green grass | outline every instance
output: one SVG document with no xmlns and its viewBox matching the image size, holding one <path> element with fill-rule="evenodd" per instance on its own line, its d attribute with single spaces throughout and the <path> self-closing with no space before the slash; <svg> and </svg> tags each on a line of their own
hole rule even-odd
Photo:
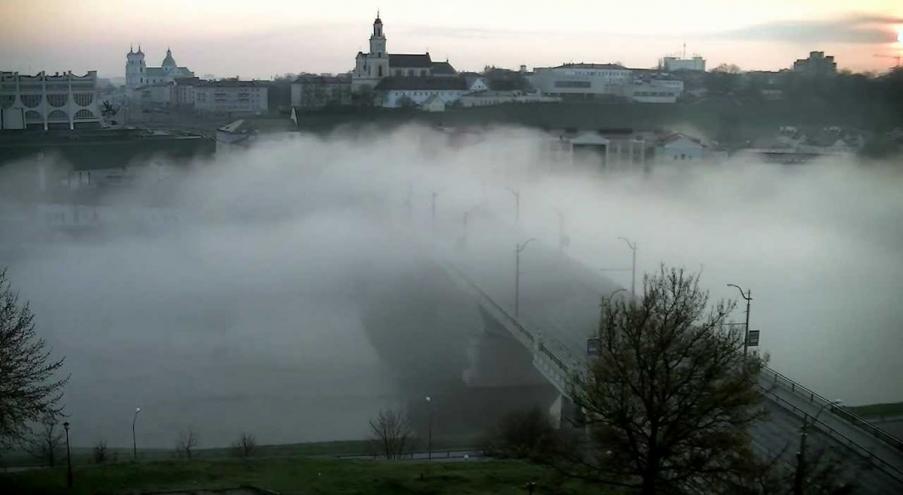
<svg viewBox="0 0 903 495">
<path fill-rule="evenodd" d="M 860 406 L 850 407 L 848 409 L 860 416 L 867 418 L 871 417 L 894 416 L 899 416 L 903 415 L 903 402 L 898 402 L 896 403 L 884 403 L 864 405 Z"/>
<path fill-rule="evenodd" d="M 355 461 L 298 457 L 290 458 L 269 458 L 202 460 L 179 460 L 80 466 L 74 471 L 75 487 L 70 493 L 65 490 L 65 468 L 0 474 L 0 486 L 6 487 L 2 493 L 31 494 L 114 494 L 158 490 L 221 488 L 250 485 L 287 494 L 479 494 L 485 493 L 512 494 L 526 494 L 525 484 L 530 481 L 538 482 L 536 493 L 558 493 L 565 494 L 600 493 L 597 487 L 590 487 L 576 481 L 564 480 L 547 468 L 517 461 L 477 461 L 450 463 Z"/>
</svg>

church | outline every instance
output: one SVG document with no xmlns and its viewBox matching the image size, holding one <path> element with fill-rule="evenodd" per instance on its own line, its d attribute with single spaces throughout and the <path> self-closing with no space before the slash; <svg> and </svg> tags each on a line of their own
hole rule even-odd
<svg viewBox="0 0 903 495">
<path fill-rule="evenodd" d="M 383 28 L 383 23 L 378 13 L 373 25 L 373 30 L 370 39 L 370 53 L 359 52 L 356 57 L 355 69 L 352 73 L 352 91 L 356 93 L 368 89 L 374 89 L 383 80 L 390 77 L 413 77 L 422 78 L 445 77 L 454 77 L 458 75 L 454 68 L 447 62 L 433 62 L 428 52 L 423 54 L 391 54 L 387 52 L 387 41 Z"/>
<path fill-rule="evenodd" d="M 147 67 L 145 63 L 145 56 L 139 44 L 138 52 L 134 52 L 132 46 L 127 54 L 126 75 L 126 86 L 130 89 L 140 88 L 139 87 L 171 82 L 178 78 L 187 78 L 194 77 L 194 73 L 185 67 L 179 67 L 173 58 L 171 50 L 167 49 L 166 55 L 160 67 Z"/>
</svg>

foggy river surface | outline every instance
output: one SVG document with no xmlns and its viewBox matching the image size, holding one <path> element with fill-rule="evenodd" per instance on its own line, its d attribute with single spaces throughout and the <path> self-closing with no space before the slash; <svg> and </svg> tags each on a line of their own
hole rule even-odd
<svg viewBox="0 0 903 495">
<path fill-rule="evenodd" d="M 650 175 L 551 173 L 533 134 L 508 130 L 453 150 L 437 145 L 442 139 L 424 130 L 407 130 L 375 140 L 306 138 L 226 157 L 170 186 L 170 203 L 180 212 L 178 225 L 153 235 L 113 228 L 95 237 L 43 236 L 41 241 L 24 241 L 8 231 L 0 233 L 0 264 L 9 266 L 9 280 L 36 313 L 37 330 L 65 360 L 71 379 L 64 392 L 74 445 L 87 446 L 103 438 L 112 446 L 130 446 L 132 412 L 139 406 L 138 446 L 171 448 L 179 432 L 191 428 L 199 433 L 202 446 L 226 446 L 246 430 L 263 443 L 365 438 L 369 420 L 381 408 L 402 405 L 412 392 L 399 390 L 397 363 L 388 363 L 364 324 L 368 296 L 405 270 L 416 283 L 418 270 L 381 213 L 407 218 L 424 239 L 453 243 L 465 233 L 474 243 L 498 234 L 500 221 L 514 226 L 514 187 L 521 197 L 520 223 L 513 240 L 538 239 L 522 253 L 522 292 L 527 302 L 546 281 L 533 249 L 555 252 L 562 231 L 570 238 L 567 255 L 624 287 L 630 287 L 630 253 L 620 235 L 638 242 L 638 277 L 664 263 L 702 272 L 701 284 L 716 298 L 739 296 L 729 282 L 752 290 L 751 327 L 762 331 L 762 351 L 770 356 L 770 365 L 823 394 L 852 404 L 903 400 L 903 304 L 903 176 L 894 170 L 839 163 L 792 169 L 734 162 L 721 167 L 655 171 Z M 514 244 L 507 238 L 480 258 L 481 275 L 503 300 L 514 279 Z M 451 316 L 444 323 L 408 328 L 396 347 L 478 329 L 479 324 Z M 107 198 L 113 206 L 143 200 L 140 191 Z M 417 372 L 429 376 L 439 353 L 425 354 Z M 0 213 L 16 208 L 0 201 Z M 580 307 L 580 315 L 593 313 L 593 307 Z M 742 322 L 742 306 L 731 317 Z"/>
</svg>

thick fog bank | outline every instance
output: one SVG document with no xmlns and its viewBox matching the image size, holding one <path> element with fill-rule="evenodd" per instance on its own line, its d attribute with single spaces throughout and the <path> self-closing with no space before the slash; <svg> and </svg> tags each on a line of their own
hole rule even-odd
<svg viewBox="0 0 903 495">
<path fill-rule="evenodd" d="M 264 443 L 363 437 L 369 419 L 379 408 L 407 404 L 456 385 L 467 358 L 468 337 L 482 328 L 473 308 L 445 289 L 423 246 L 430 242 L 451 243 L 467 235 L 472 246 L 515 224 L 515 193 L 520 194 L 520 239 L 534 237 L 554 249 L 561 229 L 572 241 L 565 252 L 592 270 L 629 268 L 630 254 L 620 235 L 639 243 L 638 272 L 655 270 L 660 262 L 703 271 L 702 283 L 716 297 L 737 297 L 727 282 L 753 290 L 751 327 L 762 330 L 762 350 L 771 354 L 771 365 L 823 393 L 852 403 L 903 400 L 903 308 L 903 176 L 892 167 L 865 168 L 851 163 L 818 163 L 790 168 L 736 161 L 716 167 L 657 167 L 652 174 L 599 174 L 568 162 L 551 162 L 544 137 L 527 131 L 503 129 L 477 135 L 451 135 L 414 127 L 395 132 L 266 142 L 246 152 L 231 153 L 162 178 L 149 172 L 137 185 L 90 198 L 102 221 L 90 230 L 49 228 L 40 213 L 48 194 L 28 194 L 34 184 L 26 163 L 0 169 L 0 183 L 17 191 L 1 201 L 0 263 L 37 315 L 38 331 L 63 355 L 72 378 L 66 390 L 67 410 L 80 427 L 73 431 L 75 444 L 87 445 L 103 436 L 113 445 L 130 445 L 131 411 L 141 405 L 139 444 L 170 448 L 179 430 L 191 427 L 200 433 L 202 445 L 225 445 L 247 430 Z M 513 267 L 512 249 L 483 252 L 501 286 Z M 530 270 L 530 250 L 524 252 L 525 284 L 543 284 L 543 273 Z M 604 271 L 613 280 L 629 288 L 629 271 Z"/>
</svg>

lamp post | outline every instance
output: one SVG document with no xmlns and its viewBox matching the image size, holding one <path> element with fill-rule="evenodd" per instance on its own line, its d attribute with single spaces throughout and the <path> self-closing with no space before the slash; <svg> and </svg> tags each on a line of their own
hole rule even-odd
<svg viewBox="0 0 903 495">
<path fill-rule="evenodd" d="M 747 290 L 744 294 L 744 290 L 736 284 L 727 284 L 728 287 L 734 287 L 738 289 L 740 293 L 742 298 L 746 301 L 746 307 L 744 331 L 744 357 L 747 356 L 748 351 L 749 327 L 750 312 L 751 294 L 751 290 Z"/>
<path fill-rule="evenodd" d="M 482 203 L 475 206 L 464 212 L 463 217 L 463 243 L 467 243 L 468 233 L 469 219 L 471 214 L 477 210 L 482 207 Z"/>
<path fill-rule="evenodd" d="M 514 196 L 515 202 L 515 216 L 516 224 L 519 224 L 520 212 L 520 194 L 518 190 L 511 188 L 506 189 Z"/>
<path fill-rule="evenodd" d="M 432 401 L 431 396 L 426 396 L 425 399 L 427 403 L 428 409 L 428 461 L 431 461 L 432 453 L 431 439 L 432 437 L 432 417 L 433 413 L 432 408 Z"/>
<path fill-rule="evenodd" d="M 563 252 L 571 240 L 566 236 L 564 231 L 565 217 L 563 213 L 559 210 L 555 209 L 556 214 L 558 218 L 558 228 L 559 240 L 558 244 L 560 252 Z"/>
<path fill-rule="evenodd" d="M 66 434 L 67 461 L 67 487 L 72 489 L 73 483 L 73 477 L 71 459 L 71 451 L 70 447 L 69 432 L 70 424 L 68 421 L 63 424 Z"/>
<path fill-rule="evenodd" d="M 515 319 L 519 318 L 519 296 L 520 288 L 519 290 L 520 280 L 520 255 L 526 248 L 529 243 L 535 240 L 535 238 L 531 238 L 524 242 L 516 245 L 515 254 L 516 258 L 515 281 Z"/>
<path fill-rule="evenodd" d="M 821 406 L 811 421 L 809 421 L 809 416 L 805 414 L 800 431 L 800 439 L 799 450 L 796 455 L 797 459 L 796 469 L 794 475 L 794 482 L 793 491 L 794 495 L 802 495 L 804 490 L 804 484 L 806 467 L 805 461 L 807 433 L 810 425 L 815 422 L 826 407 L 832 407 L 842 403 L 841 399 L 837 399 L 826 403 Z"/>
<path fill-rule="evenodd" d="M 136 422 L 138 415 L 141 411 L 141 407 L 137 407 L 134 412 L 132 425 L 133 441 L 133 460 L 137 461 L 136 430 Z"/>
<path fill-rule="evenodd" d="M 635 297 L 636 264 L 637 248 L 637 242 L 632 242 L 628 239 L 624 237 L 620 237 L 617 239 L 623 240 L 628 246 L 632 252 L 632 266 L 631 271 L 632 275 L 631 286 L 631 293 L 632 297 Z"/>
<path fill-rule="evenodd" d="M 435 226 L 436 214 L 436 202 L 437 196 L 440 194 L 437 192 L 432 192 L 431 199 L 432 197 L 431 204 L 431 216 L 434 227 Z"/>
</svg>

